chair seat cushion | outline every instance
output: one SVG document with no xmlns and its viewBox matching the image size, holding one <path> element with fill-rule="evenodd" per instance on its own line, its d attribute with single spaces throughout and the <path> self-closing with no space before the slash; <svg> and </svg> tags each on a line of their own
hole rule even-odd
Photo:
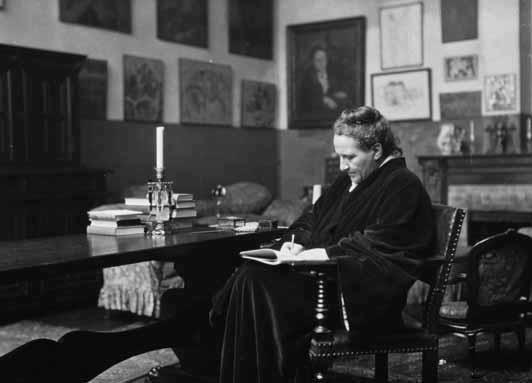
<svg viewBox="0 0 532 383">
<path fill-rule="evenodd" d="M 420 352 L 426 350 L 436 350 L 438 347 L 438 339 L 437 335 L 428 333 L 421 329 L 405 329 L 390 334 L 376 334 L 373 336 L 362 339 L 361 334 L 344 330 L 339 330 L 334 332 L 329 340 L 319 341 L 314 340 L 311 342 L 310 353 L 311 358 L 336 357 L 344 357 L 367 354 L 403 352 Z"/>
<path fill-rule="evenodd" d="M 454 302 L 447 302 L 443 304 L 440 308 L 440 316 L 444 318 L 453 319 L 465 319 L 468 313 L 469 307 L 466 301 L 456 301 Z"/>
</svg>

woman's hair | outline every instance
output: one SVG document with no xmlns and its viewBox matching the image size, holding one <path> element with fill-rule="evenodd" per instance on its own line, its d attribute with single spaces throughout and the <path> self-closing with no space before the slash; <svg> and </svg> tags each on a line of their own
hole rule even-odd
<svg viewBox="0 0 532 383">
<path fill-rule="evenodd" d="M 375 144 L 380 143 L 383 150 L 383 159 L 392 154 L 402 154 L 402 149 L 398 146 L 399 141 L 392 131 L 388 122 L 377 109 L 369 106 L 362 106 L 355 109 L 345 109 L 333 125 L 334 134 L 348 136 L 357 140 L 361 149 L 366 150 L 372 149 Z"/>
</svg>

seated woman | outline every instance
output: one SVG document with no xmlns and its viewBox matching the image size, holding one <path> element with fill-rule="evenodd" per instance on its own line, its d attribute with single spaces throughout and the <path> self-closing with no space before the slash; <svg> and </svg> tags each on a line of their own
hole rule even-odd
<svg viewBox="0 0 532 383">
<path fill-rule="evenodd" d="M 366 337 L 382 328 L 391 328 L 401 325 L 401 314 L 409 288 L 418 277 L 419 267 L 433 240 L 434 226 L 430 199 L 419 179 L 406 168 L 405 160 L 386 119 L 374 108 L 365 106 L 352 110 L 345 110 L 334 124 L 334 148 L 340 159 L 341 174 L 310 210 L 291 225 L 279 247 L 292 253 L 318 260 L 338 259 L 338 293 L 342 319 L 347 328 Z M 282 267 L 268 266 L 248 261 L 237 270 L 215 296 L 210 314 L 211 321 L 220 336 L 220 357 L 219 382 L 284 382 L 292 379 L 298 362 L 304 357 L 313 323 L 315 298 L 313 282 L 307 277 Z M 293 234 L 296 238 L 293 246 L 289 240 Z"/>
</svg>

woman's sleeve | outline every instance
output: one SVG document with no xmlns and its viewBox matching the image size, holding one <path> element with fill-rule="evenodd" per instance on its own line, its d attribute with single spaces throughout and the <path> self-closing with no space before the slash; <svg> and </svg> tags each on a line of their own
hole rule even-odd
<svg viewBox="0 0 532 383">
<path fill-rule="evenodd" d="M 402 252 L 414 253 L 429 246 L 433 233 L 433 224 L 431 204 L 419 180 L 415 179 L 392 190 L 380 201 L 378 206 L 374 209 L 376 216 L 370 219 L 371 224 L 367 226 L 363 232 L 355 232 L 341 239 L 336 244 L 326 248 L 327 253 L 330 258 L 353 255 L 374 250 L 387 254 Z"/>
</svg>

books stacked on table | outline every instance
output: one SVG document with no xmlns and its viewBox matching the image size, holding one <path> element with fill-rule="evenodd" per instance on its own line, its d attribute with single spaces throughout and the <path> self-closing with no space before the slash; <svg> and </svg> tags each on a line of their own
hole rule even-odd
<svg viewBox="0 0 532 383">
<path fill-rule="evenodd" d="M 187 193 L 173 193 L 173 200 L 175 205 L 175 209 L 172 213 L 172 218 L 171 223 L 172 229 L 187 228 L 192 227 L 197 216 L 196 203 L 193 194 Z M 144 213 L 149 213 L 149 202 L 147 198 L 125 198 L 125 204 L 128 208 L 141 211 Z"/>
<path fill-rule="evenodd" d="M 110 210 L 92 210 L 88 212 L 90 223 L 87 227 L 87 234 L 95 234 L 119 236 L 144 234 L 145 230 L 145 226 L 141 221 L 142 212 L 137 210 L 108 209 Z"/>
</svg>

